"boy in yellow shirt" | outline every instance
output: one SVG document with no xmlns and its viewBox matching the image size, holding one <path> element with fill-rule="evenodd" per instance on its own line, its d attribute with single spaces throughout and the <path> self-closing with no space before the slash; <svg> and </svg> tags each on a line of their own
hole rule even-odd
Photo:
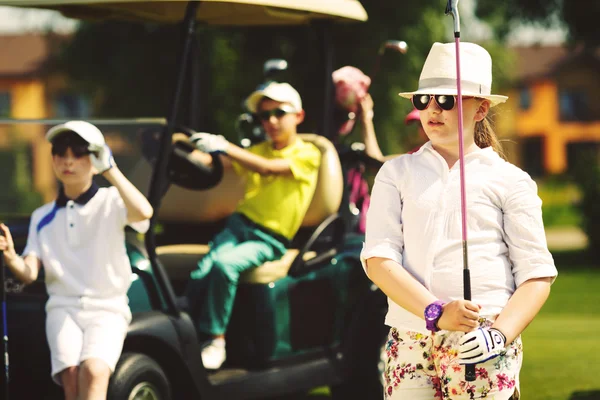
<svg viewBox="0 0 600 400">
<path fill-rule="evenodd" d="M 203 348 L 202 357 L 204 366 L 209 369 L 218 369 L 226 359 L 225 344 L 225 333 L 231 314 L 240 274 L 246 270 L 282 257 L 301 224 L 315 191 L 321 155 L 316 147 L 297 136 L 297 127 L 305 118 L 299 93 L 287 83 L 272 83 L 251 94 L 246 101 L 247 108 L 258 116 L 269 139 L 246 150 L 228 142 L 223 136 L 201 133 L 194 134 L 189 140 L 203 153 L 221 153 L 220 157 L 225 166 L 231 165 L 238 175 L 247 174 L 247 183 L 243 200 L 239 203 L 234 214 L 229 218 L 225 227 L 212 241 L 210 251 L 198 264 L 198 269 L 192 272 L 186 293 L 192 314 L 196 318 L 198 331 L 210 337 Z"/>
</svg>

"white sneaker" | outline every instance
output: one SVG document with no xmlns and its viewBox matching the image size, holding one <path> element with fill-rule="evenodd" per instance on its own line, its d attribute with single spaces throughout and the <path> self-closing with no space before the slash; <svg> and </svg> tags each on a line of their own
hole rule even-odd
<svg viewBox="0 0 600 400">
<path fill-rule="evenodd" d="M 203 364 L 206 369 L 215 370 L 219 369 L 225 361 L 226 359 L 225 340 L 222 338 L 216 338 L 204 343 L 201 354 Z"/>
</svg>

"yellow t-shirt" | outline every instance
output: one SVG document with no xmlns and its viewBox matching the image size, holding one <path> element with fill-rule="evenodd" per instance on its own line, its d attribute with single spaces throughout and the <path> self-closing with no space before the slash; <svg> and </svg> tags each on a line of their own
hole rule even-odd
<svg viewBox="0 0 600 400">
<path fill-rule="evenodd" d="M 317 181 L 321 155 L 317 147 L 310 143 L 304 142 L 298 137 L 293 144 L 280 150 L 273 149 L 271 142 L 264 142 L 251 147 L 247 150 L 253 153 L 269 159 L 281 158 L 289 160 L 292 175 L 271 175 L 265 176 L 247 169 L 238 163 L 233 161 L 234 170 L 240 175 L 247 174 L 247 183 L 244 197 L 238 205 L 236 211 L 241 213 L 256 223 L 289 239 L 294 237 L 302 222 L 313 197 Z"/>
</svg>

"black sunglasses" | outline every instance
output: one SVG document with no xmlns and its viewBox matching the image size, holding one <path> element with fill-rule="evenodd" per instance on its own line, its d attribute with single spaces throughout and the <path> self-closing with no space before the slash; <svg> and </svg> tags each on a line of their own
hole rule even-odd
<svg viewBox="0 0 600 400">
<path fill-rule="evenodd" d="M 296 111 L 290 108 L 274 108 L 276 109 L 261 111 L 256 114 L 260 121 L 268 121 L 273 116 L 275 116 L 278 120 L 287 114 L 291 113 L 295 113 Z"/>
<path fill-rule="evenodd" d="M 66 153 L 68 148 L 71 148 L 73 154 L 75 158 L 79 158 L 83 157 L 92 153 L 88 148 L 88 144 L 82 145 L 84 144 L 53 144 L 52 149 L 52 154 L 60 157 L 64 157 Z"/>
<path fill-rule="evenodd" d="M 457 102 L 457 96 L 451 95 L 438 95 L 418 94 L 414 94 L 411 100 L 414 106 L 417 110 L 422 111 L 428 108 L 431 102 L 432 97 L 440 108 L 446 111 L 449 111 L 453 109 Z M 462 96 L 463 100 L 473 98 L 473 96 Z"/>
</svg>

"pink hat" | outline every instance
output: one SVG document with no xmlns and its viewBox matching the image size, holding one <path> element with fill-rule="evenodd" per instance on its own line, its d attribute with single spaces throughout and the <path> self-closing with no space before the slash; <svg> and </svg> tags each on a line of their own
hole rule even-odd
<svg viewBox="0 0 600 400">
<path fill-rule="evenodd" d="M 355 121 L 355 116 L 360 107 L 360 103 L 367 93 L 372 80 L 360 70 L 351 66 L 345 66 L 331 73 L 335 87 L 335 100 L 337 105 L 343 110 L 348 113 L 348 117 L 338 130 L 339 134 L 344 135 L 348 134 L 353 128 Z"/>
<path fill-rule="evenodd" d="M 404 122 L 405 122 L 406 126 L 414 121 L 420 121 L 420 115 L 419 110 L 415 109 L 413 109 L 406 117 Z"/>
</svg>

